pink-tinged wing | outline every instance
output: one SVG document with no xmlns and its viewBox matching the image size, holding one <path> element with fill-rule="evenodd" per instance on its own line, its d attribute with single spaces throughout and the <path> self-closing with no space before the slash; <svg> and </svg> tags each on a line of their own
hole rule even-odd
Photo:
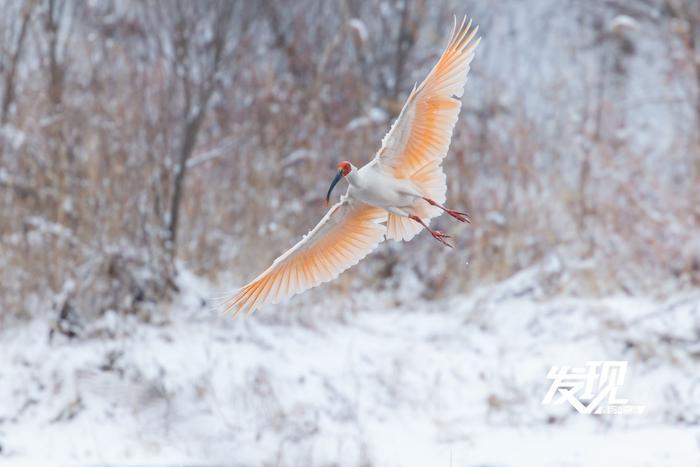
<svg viewBox="0 0 700 467">
<path fill-rule="evenodd" d="M 466 25 L 466 16 L 458 27 L 455 19 L 452 35 L 440 59 L 423 82 L 412 91 L 398 118 L 382 141 L 382 146 L 377 155 L 378 162 L 391 170 L 394 175 L 400 178 L 408 178 L 431 162 L 439 165 L 448 150 L 453 130 L 461 108 L 461 101 L 471 62 L 480 38 L 474 39 L 479 27 L 471 28 L 471 21 Z"/>
<path fill-rule="evenodd" d="M 365 257 L 383 241 L 386 230 L 385 222 L 387 217 L 386 211 L 361 203 L 345 199 L 332 207 L 315 228 L 306 235 L 292 248 L 274 261 L 270 267 L 224 302 L 226 312 L 233 312 L 234 316 L 243 311 L 251 313 L 256 309 L 268 303 L 275 303 L 312 288 L 324 282 L 332 280 Z"/>
</svg>

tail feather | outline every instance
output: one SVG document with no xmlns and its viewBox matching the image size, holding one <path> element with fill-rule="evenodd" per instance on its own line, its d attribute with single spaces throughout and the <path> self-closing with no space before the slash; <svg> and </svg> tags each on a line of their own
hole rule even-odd
<svg viewBox="0 0 700 467">
<path fill-rule="evenodd" d="M 418 223 L 406 217 L 403 217 L 389 212 L 387 223 L 387 238 L 399 241 L 403 240 L 407 241 L 413 238 L 423 227 Z"/>
<path fill-rule="evenodd" d="M 444 204 L 446 197 L 446 176 L 439 162 L 435 161 L 424 166 L 409 177 L 412 181 L 418 185 L 424 196 L 431 198 L 440 204 Z M 441 212 L 437 208 L 436 213 Z"/>
<path fill-rule="evenodd" d="M 446 197 L 446 177 L 439 161 L 435 161 L 427 164 L 413 173 L 408 178 L 416 184 L 423 196 L 430 198 L 441 204 L 445 203 Z M 399 241 L 403 240 L 408 241 L 421 231 L 423 227 L 418 223 L 408 218 L 389 213 L 387 223 L 387 238 Z M 442 211 L 438 208 L 430 205 L 422 200 L 416 200 L 416 204 L 412 213 L 424 220 L 428 224 L 431 219 L 438 216 Z"/>
</svg>

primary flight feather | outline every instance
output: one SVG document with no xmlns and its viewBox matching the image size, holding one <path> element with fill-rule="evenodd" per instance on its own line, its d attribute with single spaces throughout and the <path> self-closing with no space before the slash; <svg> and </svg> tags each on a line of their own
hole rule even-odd
<svg viewBox="0 0 700 467">
<path fill-rule="evenodd" d="M 275 303 L 333 279 L 365 257 L 385 239 L 410 240 L 423 228 L 444 245 L 452 247 L 445 239 L 449 236 L 429 228 L 429 220 L 444 211 L 461 222 L 469 222 L 468 215 L 442 206 L 446 198 L 446 179 L 441 164 L 447 152 L 461 106 L 461 99 L 472 59 L 480 38 L 475 38 L 478 28 L 466 22 L 466 16 L 459 25 L 455 21 L 449 41 L 439 60 L 423 82 L 414 88 L 398 117 L 382 141 L 382 146 L 372 161 L 359 169 L 345 161 L 338 164 L 338 171 L 326 195 L 327 204 L 334 187 L 343 178 L 349 182 L 348 190 L 313 229 L 288 251 L 274 261 L 268 269 L 224 301 L 225 310 L 237 314 L 243 311 L 251 312 L 267 303 Z"/>
</svg>

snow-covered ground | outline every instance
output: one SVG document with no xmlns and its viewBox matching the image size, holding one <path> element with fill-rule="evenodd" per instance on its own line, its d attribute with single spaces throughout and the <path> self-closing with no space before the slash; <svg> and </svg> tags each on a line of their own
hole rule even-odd
<svg viewBox="0 0 700 467">
<path fill-rule="evenodd" d="M 414 466 L 700 466 L 700 294 L 686 294 L 667 301 L 621 297 L 595 300 L 571 298 L 543 299 L 532 274 L 525 272 L 504 283 L 479 289 L 473 294 L 435 302 L 398 302 L 389 296 L 375 295 L 347 310 L 340 295 L 315 304 L 303 296 L 278 309 L 264 309 L 251 317 L 229 320 L 211 312 L 200 300 L 212 291 L 191 277 L 184 295 L 169 307 L 165 322 L 148 325 L 108 316 L 95 327 L 101 333 L 75 341 L 57 335 L 49 342 L 49 324 L 38 321 L 4 330 L 0 336 L 0 466 L 341 465 Z M 581 415 L 567 405 L 541 406 L 551 381 L 545 378 L 551 365 L 583 366 L 589 360 L 628 360 L 629 374 L 618 395 L 647 408 L 642 415 Z"/>
</svg>

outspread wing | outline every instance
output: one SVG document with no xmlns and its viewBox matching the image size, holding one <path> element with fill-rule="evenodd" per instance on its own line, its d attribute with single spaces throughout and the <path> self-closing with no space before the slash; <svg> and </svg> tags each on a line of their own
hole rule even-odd
<svg viewBox="0 0 700 467">
<path fill-rule="evenodd" d="M 465 16 L 458 28 L 456 18 L 450 40 L 438 62 L 423 82 L 412 91 L 398 118 L 382 141 L 382 147 L 377 154 L 378 163 L 390 168 L 395 176 L 406 179 L 432 161 L 439 164 L 447 152 L 453 131 L 461 106 L 461 99 L 472 59 L 480 38 L 474 39 L 479 27 L 471 28 L 471 19 L 467 25 Z"/>
<path fill-rule="evenodd" d="M 274 261 L 272 265 L 255 279 L 240 289 L 231 297 L 224 301 L 225 310 L 233 312 L 234 316 L 245 309 L 249 313 L 267 303 L 275 303 L 335 278 L 344 271 L 356 264 L 373 250 L 383 241 L 386 230 L 384 223 L 387 217 L 386 211 L 346 198 L 332 207 L 315 228 L 306 235 L 292 248 Z"/>
</svg>

